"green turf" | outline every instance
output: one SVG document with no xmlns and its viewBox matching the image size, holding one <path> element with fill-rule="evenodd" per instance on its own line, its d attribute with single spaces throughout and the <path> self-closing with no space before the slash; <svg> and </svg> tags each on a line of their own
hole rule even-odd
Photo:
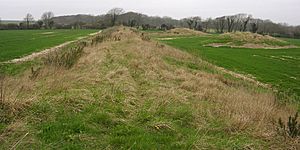
<svg viewBox="0 0 300 150">
<path fill-rule="evenodd" d="M 2 19 L 1 24 L 18 24 L 22 22 L 23 21 L 15 20 L 3 20 Z"/>
<path fill-rule="evenodd" d="M 256 77 L 260 81 L 270 84 L 274 86 L 278 89 L 293 94 L 300 96 L 300 48 L 288 49 L 279 49 L 275 50 L 265 49 L 257 49 L 237 48 L 221 47 L 217 48 L 211 47 L 205 47 L 204 45 L 211 43 L 224 43 L 228 42 L 228 39 L 219 39 L 214 35 L 209 36 L 199 37 L 185 37 L 169 40 L 164 40 L 164 42 L 170 45 L 186 51 L 198 56 L 219 66 L 241 73 L 246 74 L 250 74 Z M 285 40 L 295 45 L 300 45 L 300 40 L 293 39 L 289 39 Z"/>
<path fill-rule="evenodd" d="M 7 61 L 12 59 L 21 57 L 25 55 L 31 54 L 33 52 L 39 51 L 48 48 L 61 44 L 67 41 L 75 40 L 79 37 L 85 36 L 91 33 L 97 32 L 97 30 L 2 30 L 4 31 L 0 31 L 0 62 Z"/>
</svg>

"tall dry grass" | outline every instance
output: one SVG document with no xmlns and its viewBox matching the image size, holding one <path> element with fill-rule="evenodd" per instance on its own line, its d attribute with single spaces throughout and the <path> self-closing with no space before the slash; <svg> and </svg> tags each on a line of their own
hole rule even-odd
<svg viewBox="0 0 300 150">
<path fill-rule="evenodd" d="M 5 100 L 5 93 L 4 84 L 5 76 L 0 74 L 0 104 L 3 104 Z"/>
<path fill-rule="evenodd" d="M 129 44 L 123 47 L 118 47 L 123 53 L 130 54 L 135 58 L 130 63 L 135 71 L 138 70 L 144 73 L 144 77 L 146 81 L 157 80 L 161 83 L 158 88 L 150 89 L 158 99 L 165 99 L 169 98 L 175 101 L 184 102 L 188 102 L 190 97 L 199 101 L 207 100 L 217 105 L 212 111 L 218 116 L 227 120 L 228 126 L 226 130 L 231 133 L 240 132 L 249 132 L 254 136 L 264 138 L 268 140 L 274 139 L 279 136 L 277 130 L 278 126 L 277 122 L 279 118 L 287 118 L 296 112 L 296 108 L 292 106 L 282 105 L 278 102 L 276 96 L 270 89 L 263 92 L 260 90 L 255 90 L 258 85 L 244 81 L 231 81 L 217 74 L 213 74 L 202 71 L 193 71 L 168 65 L 161 59 L 167 56 L 183 61 L 191 61 L 200 66 L 208 66 L 214 68 L 213 65 L 195 58 L 188 54 L 167 46 L 161 47 L 154 42 L 147 42 L 140 40 L 135 40 L 132 45 Z M 253 88 L 248 88 L 249 84 Z M 220 70 L 215 71 L 219 72 Z"/>
<path fill-rule="evenodd" d="M 121 97 L 125 100 L 120 102 L 125 106 L 123 111 L 129 114 L 127 118 L 133 118 L 138 114 L 137 110 L 141 107 L 148 101 L 154 101 L 148 111 L 155 111 L 169 105 L 176 104 L 180 105 L 188 104 L 192 105 L 195 124 L 195 127 L 201 129 L 206 123 L 207 117 L 221 119 L 225 121 L 227 125 L 223 130 L 230 134 L 239 133 L 248 133 L 254 137 L 263 139 L 276 144 L 275 149 L 281 146 L 287 147 L 288 143 L 291 147 L 299 145 L 293 143 L 289 143 L 277 135 L 277 121 L 280 117 L 285 119 L 296 111 L 293 107 L 283 106 L 276 101 L 276 97 L 271 91 L 263 92 L 256 89 L 257 85 L 245 81 L 225 79 L 222 73 L 209 73 L 204 70 L 194 70 L 182 66 L 178 66 L 167 63 L 163 58 L 170 57 L 180 61 L 185 61 L 192 62 L 200 67 L 210 67 L 214 70 L 214 66 L 187 53 L 178 50 L 168 46 L 161 46 L 157 42 L 146 39 L 142 40 L 142 35 L 138 32 L 130 28 L 118 27 L 102 32 L 103 36 L 94 36 L 90 43 L 84 46 L 71 49 L 75 51 L 58 54 L 46 58 L 46 64 L 51 64 L 43 66 L 35 80 L 31 80 L 29 77 L 32 71 L 28 70 L 22 77 L 14 78 L 9 78 L 7 82 L 7 89 L 8 101 L 25 106 L 38 100 L 46 95 L 51 91 L 80 91 L 82 92 L 74 93 L 73 97 L 81 97 L 85 95 L 91 95 L 84 99 L 90 99 L 94 96 L 90 92 L 96 87 L 101 87 L 101 91 L 95 94 L 102 99 L 111 99 L 114 104 L 118 99 L 117 95 L 119 91 L 126 93 Z M 62 96 L 52 96 L 51 101 L 62 101 Z M 59 69 L 54 69 L 56 65 L 65 67 Z M 287 142 L 282 145 L 278 144 L 281 142 Z M 251 85 L 254 88 L 246 88 Z M 209 106 L 203 105 L 207 102 Z"/>
</svg>

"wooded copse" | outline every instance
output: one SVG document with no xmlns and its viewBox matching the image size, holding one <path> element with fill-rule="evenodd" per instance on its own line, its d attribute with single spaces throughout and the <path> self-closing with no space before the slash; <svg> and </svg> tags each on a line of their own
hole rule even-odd
<svg viewBox="0 0 300 150">
<path fill-rule="evenodd" d="M 250 32 L 275 36 L 283 37 L 300 38 L 300 26 L 291 26 L 285 23 L 275 23 L 270 20 L 266 20 L 255 18 L 249 14 L 240 14 L 225 16 L 214 18 L 203 19 L 199 16 L 184 18 L 179 20 L 168 17 L 148 16 L 140 13 L 132 12 L 126 12 L 121 8 L 113 8 L 105 14 L 97 16 L 87 15 L 75 15 L 54 17 L 53 12 L 45 12 L 39 20 L 35 21 L 31 14 L 28 13 L 25 17 L 23 21 L 18 24 L 14 23 L 5 23 L 0 21 L 0 29 L 53 29 L 51 28 L 60 29 L 103 29 L 117 25 L 121 25 L 139 28 L 143 30 L 155 29 L 158 30 L 168 30 L 177 27 L 183 27 L 205 32 L 223 33 L 228 32 Z"/>
</svg>

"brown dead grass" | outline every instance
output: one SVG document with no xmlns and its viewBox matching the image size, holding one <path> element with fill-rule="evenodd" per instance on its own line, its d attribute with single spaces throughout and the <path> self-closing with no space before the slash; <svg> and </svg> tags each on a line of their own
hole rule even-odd
<svg viewBox="0 0 300 150">
<path fill-rule="evenodd" d="M 273 148 L 300 146 L 293 143 L 277 144 L 285 141 L 281 139 L 274 141 L 278 135 L 276 131 L 276 122 L 279 117 L 286 118 L 295 112 L 293 108 L 278 105 L 272 92 L 262 92 L 247 88 L 241 82 L 235 86 L 224 83 L 224 77 L 217 74 L 212 74 L 199 70 L 193 70 L 168 64 L 162 59 L 165 57 L 171 57 L 178 60 L 185 61 L 192 61 L 200 66 L 207 63 L 189 54 L 167 46 L 162 47 L 157 45 L 155 41 L 145 41 L 141 39 L 141 34 L 128 28 L 120 27 L 114 30 L 111 35 L 109 40 L 95 46 L 90 46 L 84 49 L 84 55 L 79 59 L 78 63 L 69 70 L 54 68 L 50 66 L 45 66 L 41 71 L 38 77 L 34 80 L 29 79 L 30 71 L 25 72 L 21 77 L 10 77 L 7 81 L 7 102 L 13 104 L 12 108 L 24 107 L 24 106 L 37 101 L 51 91 L 67 91 L 72 94 L 70 100 L 74 97 L 80 97 L 87 101 L 95 101 L 90 87 L 101 87 L 101 92 L 97 93 L 100 97 L 109 98 L 115 100 L 115 92 L 119 90 L 124 93 L 125 100 L 121 102 L 124 106 L 124 111 L 129 114 L 129 118 L 133 118 L 136 114 L 137 108 L 142 107 L 146 100 L 152 100 L 154 103 L 149 110 L 155 110 L 163 106 L 176 103 L 181 104 L 192 104 L 195 111 L 195 120 L 197 128 L 201 128 L 205 122 L 207 116 L 218 118 L 223 118 L 227 123 L 226 131 L 230 133 L 243 132 L 248 132 L 255 137 L 269 141 L 276 144 Z M 50 96 L 51 101 L 62 101 L 62 96 Z M 211 103 L 212 107 L 206 107 L 203 102 Z M 242 81 L 230 81 L 233 83 Z M 258 86 L 254 84 L 250 86 Z"/>
<path fill-rule="evenodd" d="M 235 32 L 233 33 L 225 33 L 219 36 L 221 38 L 230 38 L 230 39 L 235 42 L 224 43 L 212 43 L 207 45 L 207 46 L 218 47 L 225 46 L 235 48 L 249 48 L 256 49 L 254 48 L 271 49 L 280 49 L 297 48 L 297 46 L 293 45 L 287 45 L 289 44 L 285 41 L 272 37 L 268 35 L 262 35 L 254 33 L 246 32 Z M 241 45 L 237 45 L 235 44 L 236 42 L 241 43 L 243 44 Z M 272 43 L 274 44 L 269 44 Z"/>
<path fill-rule="evenodd" d="M 176 29 L 167 30 L 169 31 L 159 32 L 147 33 L 147 32 L 144 34 L 156 37 L 164 37 L 162 38 L 166 39 L 166 37 L 171 37 L 171 38 L 178 36 L 204 36 L 209 34 L 199 31 L 193 30 L 186 28 L 174 28 Z"/>
<path fill-rule="evenodd" d="M 168 65 L 167 66 L 161 58 L 167 56 L 182 60 L 187 60 L 192 59 L 192 56 L 169 47 L 161 48 L 157 48 L 154 42 L 144 42 L 140 40 L 134 42 L 135 44 L 133 45 L 129 43 L 118 47 L 117 49 L 123 53 L 122 57 L 117 59 L 125 59 L 121 58 L 126 54 L 132 54 L 136 59 L 132 60 L 132 65 L 145 73 L 144 80 L 148 81 L 155 80 L 159 80 L 161 85 L 149 91 L 153 91 L 158 99 L 169 98 L 175 101 L 179 101 L 183 102 L 188 101 L 187 95 L 192 95 L 195 99 L 202 100 L 204 99 L 219 103 L 220 107 L 220 114 L 224 115 L 224 117 L 228 117 L 233 123 L 229 126 L 234 130 L 239 131 L 243 131 L 250 128 L 253 129 L 263 135 L 272 133 L 265 133 L 265 128 L 272 127 L 279 117 L 287 118 L 294 110 L 286 111 L 282 111 L 275 101 L 275 96 L 271 93 L 262 93 L 248 90 L 241 87 L 237 89 L 236 87 L 231 87 L 223 83 L 218 76 L 201 72 L 195 74 L 187 70 L 178 69 Z M 173 80 L 180 81 L 178 84 L 172 83 Z M 273 129 L 272 134 L 276 133 Z"/>
<path fill-rule="evenodd" d="M 233 33 L 225 33 L 220 36 L 223 37 L 229 37 L 233 39 L 234 40 L 240 41 L 244 41 L 249 42 L 249 41 L 253 43 L 258 43 L 262 41 L 268 41 L 275 42 L 286 43 L 285 41 L 272 37 L 268 35 L 261 35 L 256 33 L 244 32 L 235 32 Z"/>
</svg>

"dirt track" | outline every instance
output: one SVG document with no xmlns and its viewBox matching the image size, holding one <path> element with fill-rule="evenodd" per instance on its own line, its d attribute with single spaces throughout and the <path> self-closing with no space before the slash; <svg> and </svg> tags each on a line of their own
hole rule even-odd
<svg viewBox="0 0 300 150">
<path fill-rule="evenodd" d="M 247 81 L 254 83 L 259 86 L 266 88 L 271 88 L 270 85 L 260 82 L 256 80 L 251 77 L 249 77 L 245 75 L 234 72 L 221 67 L 216 66 L 216 70 L 217 69 L 223 72 L 231 75 L 235 77 L 236 78 L 237 78 Z"/>
</svg>

